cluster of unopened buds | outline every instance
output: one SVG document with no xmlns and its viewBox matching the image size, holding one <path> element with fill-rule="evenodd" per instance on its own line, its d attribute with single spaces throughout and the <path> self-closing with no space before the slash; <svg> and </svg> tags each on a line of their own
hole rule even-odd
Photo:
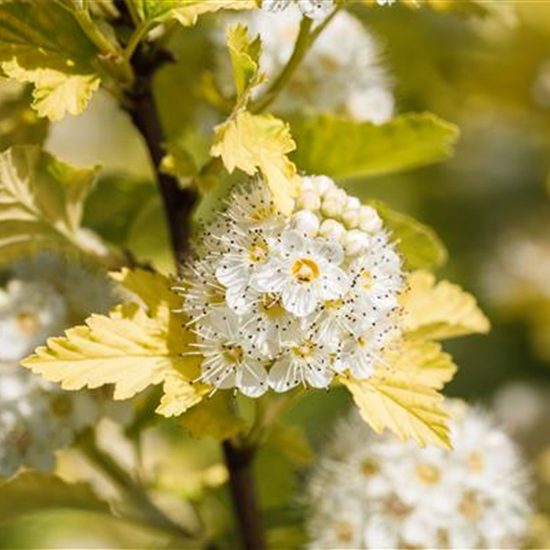
<svg viewBox="0 0 550 550">
<path fill-rule="evenodd" d="M 303 177 L 302 193 L 291 216 L 285 217 L 278 213 L 267 186 L 260 180 L 235 188 L 228 201 L 227 208 L 206 230 L 199 241 L 196 258 L 189 264 L 181 285 L 177 288 L 184 296 L 183 311 L 190 317 L 189 326 L 196 336 L 193 354 L 202 356 L 200 381 L 211 385 L 216 389 L 234 389 L 255 398 L 271 388 L 279 393 L 301 385 L 327 389 L 335 375 L 350 373 L 356 378 L 365 379 L 372 375 L 377 362 L 383 360 L 384 351 L 400 334 L 399 296 L 403 288 L 402 262 L 375 209 L 361 205 L 358 199 L 350 197 L 328 177 Z"/>
</svg>

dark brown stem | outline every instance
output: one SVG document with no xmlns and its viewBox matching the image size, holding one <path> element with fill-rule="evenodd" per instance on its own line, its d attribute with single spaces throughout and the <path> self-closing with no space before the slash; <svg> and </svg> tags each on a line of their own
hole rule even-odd
<svg viewBox="0 0 550 550">
<path fill-rule="evenodd" d="M 259 505 L 257 500 L 252 470 L 254 452 L 248 448 L 242 448 L 228 440 L 223 443 L 224 455 L 230 478 L 230 487 L 241 539 L 243 550 L 265 550 L 266 546 Z"/>
<path fill-rule="evenodd" d="M 195 187 L 182 188 L 176 178 L 161 171 L 161 163 L 166 153 L 164 146 L 165 139 L 154 97 L 152 82 L 154 74 L 162 64 L 170 59 L 161 51 L 156 53 L 151 59 L 140 48 L 133 57 L 132 64 L 136 77 L 134 86 L 127 93 L 130 100 L 130 105 L 127 109 L 135 125 L 142 135 L 147 146 L 154 168 L 167 215 L 168 227 L 175 259 L 178 267 L 182 264 L 189 254 L 192 229 L 192 215 L 198 199 L 198 193 Z"/>
</svg>

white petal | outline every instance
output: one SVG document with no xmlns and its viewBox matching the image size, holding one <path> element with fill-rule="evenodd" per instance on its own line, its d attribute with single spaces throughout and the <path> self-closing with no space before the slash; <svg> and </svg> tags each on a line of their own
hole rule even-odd
<svg viewBox="0 0 550 550">
<path fill-rule="evenodd" d="M 269 386 L 275 391 L 280 393 L 285 392 L 296 386 L 300 381 L 295 374 L 292 362 L 290 358 L 288 356 L 283 357 L 274 364 L 269 372 L 268 379 Z"/>
<path fill-rule="evenodd" d="M 251 284 L 258 290 L 262 292 L 280 292 L 288 282 L 289 276 L 285 272 L 282 263 L 276 259 L 272 259 L 266 264 L 259 266 L 252 275 Z"/>
<path fill-rule="evenodd" d="M 252 360 L 241 365 L 237 378 L 237 386 L 241 391 L 241 392 L 249 397 L 255 398 L 260 396 L 268 390 L 267 379 L 267 373 L 260 361 Z"/>
<path fill-rule="evenodd" d="M 309 385 L 316 388 L 327 388 L 330 384 L 332 380 L 333 376 L 333 372 L 327 367 L 323 367 L 319 370 L 316 368 L 305 368 L 305 378 Z"/>
<path fill-rule="evenodd" d="M 286 310 L 298 317 L 304 317 L 312 313 L 318 305 L 319 301 L 318 291 L 314 285 L 312 284 L 288 283 L 282 293 L 282 302 Z"/>
<path fill-rule="evenodd" d="M 351 283 L 349 276 L 341 269 L 332 265 L 328 265 L 323 268 L 323 277 L 320 283 L 320 286 L 322 290 L 322 298 L 326 300 L 333 300 L 341 297 L 349 290 Z"/>
<path fill-rule="evenodd" d="M 293 230 L 283 232 L 281 239 L 281 248 L 285 253 L 290 254 L 300 253 L 306 248 L 307 240 L 300 232 Z"/>
<path fill-rule="evenodd" d="M 342 262 L 344 257 L 343 248 L 338 242 L 326 240 L 321 241 L 317 240 L 314 242 L 313 249 L 315 254 L 327 260 L 327 261 L 336 265 L 340 265 Z"/>
</svg>

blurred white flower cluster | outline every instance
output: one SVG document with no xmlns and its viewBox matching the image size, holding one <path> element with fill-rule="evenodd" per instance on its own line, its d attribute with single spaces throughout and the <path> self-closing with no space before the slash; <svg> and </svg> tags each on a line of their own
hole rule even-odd
<svg viewBox="0 0 550 550">
<path fill-rule="evenodd" d="M 131 410 L 125 405 L 114 404 L 106 392 L 88 392 L 68 393 L 19 366 L 19 362 L 49 337 L 61 334 L 64 329 L 81 322 L 92 312 L 104 312 L 112 305 L 115 298 L 113 289 L 105 279 L 51 254 L 41 254 L 35 259 L 18 263 L 13 266 L 0 290 L 0 477 L 8 477 L 24 466 L 47 470 L 54 466 L 54 451 L 71 444 L 76 434 L 84 428 L 96 424 L 101 417 L 109 415 L 121 421 L 127 420 Z"/>
<path fill-rule="evenodd" d="M 517 548 L 525 538 L 532 511 L 530 505 L 531 485 L 524 465 L 515 446 L 507 435 L 496 426 L 488 414 L 478 409 L 466 410 L 465 405 L 454 403 L 452 408 L 455 416 L 452 428 L 454 451 L 446 451 L 439 448 L 420 449 L 413 444 L 374 435 L 356 413 L 337 423 L 332 440 L 309 482 L 307 498 L 311 513 L 307 524 L 311 549 L 334 548 L 377 549 L 412 548 L 424 549 Z"/>
<path fill-rule="evenodd" d="M 290 220 L 278 214 L 268 189 L 260 180 L 237 188 L 229 198 L 228 207 L 201 237 L 197 258 L 188 267 L 184 282 L 178 289 L 185 297 L 183 310 L 191 319 L 190 324 L 198 339 L 195 354 L 203 357 L 201 381 L 220 389 L 236 388 L 248 396 L 257 397 L 270 388 L 283 393 L 300 384 L 320 388 L 327 388 L 335 374 L 349 372 L 359 379 L 369 378 L 384 351 L 400 334 L 400 316 L 398 297 L 404 286 L 400 259 L 376 211 L 348 195 L 326 176 L 303 178 L 302 191 Z"/>
<path fill-rule="evenodd" d="M 294 74 L 285 90 L 275 104 L 275 109 L 286 111 L 306 108 L 321 112 L 331 112 L 361 121 L 367 121 L 377 124 L 384 123 L 392 117 L 394 108 L 394 99 L 388 76 L 379 62 L 379 46 L 375 39 L 358 19 L 349 13 L 341 11 L 328 24 L 307 53 L 299 71 Z M 230 22 L 240 21 L 247 24 L 250 36 L 260 35 L 262 39 L 262 51 L 260 59 L 260 67 L 267 77 L 267 82 L 256 89 L 257 94 L 273 81 L 290 59 L 299 33 L 302 14 L 296 6 L 292 5 L 283 13 L 272 13 L 261 10 L 229 17 Z M 220 36 L 220 43 L 225 43 L 225 36 Z"/>
<path fill-rule="evenodd" d="M 268 12 L 278 12 L 286 10 L 292 6 L 297 6 L 304 16 L 314 19 L 323 19 L 328 16 L 334 7 L 334 0 L 262 0 L 262 9 Z"/>
</svg>

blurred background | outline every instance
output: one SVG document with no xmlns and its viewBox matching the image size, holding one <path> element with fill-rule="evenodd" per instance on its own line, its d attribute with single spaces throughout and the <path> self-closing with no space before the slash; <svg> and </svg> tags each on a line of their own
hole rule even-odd
<svg viewBox="0 0 550 550">
<path fill-rule="evenodd" d="M 380 60 L 393 84 L 397 112 L 429 111 L 459 126 L 461 135 L 454 158 L 442 164 L 390 177 L 339 182 L 360 198 L 378 198 L 434 227 L 449 250 L 449 261 L 438 273 L 474 293 L 493 324 L 489 336 L 464 338 L 445 345 L 461 368 L 446 393 L 494 406 L 503 423 L 521 443 L 539 483 L 538 507 L 550 511 L 550 336 L 550 3 L 496 1 L 473 6 L 457 1 L 457 8 L 449 11 L 426 8 L 415 9 L 399 4 L 354 10 L 380 43 Z M 47 150 L 76 164 L 102 163 L 105 169 L 88 207 L 87 223 L 112 241 L 131 249 L 135 255 L 166 271 L 170 262 L 166 255 L 166 229 L 145 151 L 130 122 L 106 93 L 97 94 L 88 110 L 78 118 L 70 117 L 46 129 L 19 99 L 21 90 L 0 82 L 0 148 L 26 140 L 25 132 L 43 132 Z M 198 164 L 207 154 L 208 136 L 194 129 L 198 123 L 209 129 L 216 121 L 206 101 L 200 99 L 209 72 L 216 70 L 215 18 L 206 18 L 196 27 L 174 35 L 171 45 L 179 59 L 159 74 L 156 91 L 170 143 L 190 143 Z M 230 521 L 225 495 L 216 490 L 226 479 L 215 442 L 185 437 L 177 426 L 165 422 L 162 428 L 150 425 L 142 442 L 142 458 L 158 475 L 158 486 L 195 501 L 205 494 L 217 529 L 227 529 Z M 165 543 L 153 533 L 103 520 L 91 523 L 89 517 L 67 512 L 20 518 L 1 525 L 1 548 L 33 547 L 39 540 L 41 547 L 160 547 Z M 300 475 L 294 475 L 296 464 L 306 467 L 312 457 L 309 446 L 298 438 L 290 439 L 285 451 L 265 449 L 257 466 L 261 501 L 271 509 L 266 520 L 273 525 L 271 545 L 299 543 Z M 329 394 L 313 393 L 288 415 L 288 424 L 305 424 L 307 440 L 314 450 L 321 443 L 333 420 L 349 405 L 346 396 L 335 390 Z M 93 475 L 69 450 L 61 455 L 61 469 L 69 479 Z M 537 527 L 535 547 L 542 548 L 549 529 L 542 515 Z M 15 134 L 8 124 L 17 108 L 26 126 Z M 103 436 L 114 445 L 121 439 L 113 426 L 106 425 Z M 121 450 L 121 456 L 137 461 L 134 450 Z M 206 203 L 199 214 L 206 215 L 213 202 Z"/>
</svg>

